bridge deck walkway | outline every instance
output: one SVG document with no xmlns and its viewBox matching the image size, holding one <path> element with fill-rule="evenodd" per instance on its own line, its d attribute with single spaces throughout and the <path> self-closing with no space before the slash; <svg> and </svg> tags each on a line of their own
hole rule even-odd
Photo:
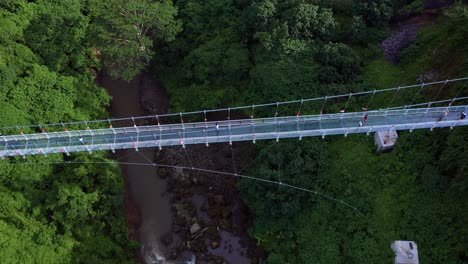
<svg viewBox="0 0 468 264">
<path fill-rule="evenodd" d="M 367 133 L 379 131 L 398 130 L 409 130 L 427 128 L 462 126 L 468 125 L 468 119 L 460 120 L 460 112 L 468 110 L 468 105 L 460 106 L 388 110 L 380 110 L 360 112 L 327 114 L 250 119 L 228 120 L 224 121 L 142 126 L 54 132 L 32 134 L 10 135 L 0 136 L 0 157 L 20 156 L 55 153 L 88 152 L 99 150 L 110 150 L 149 147 L 160 147 L 177 145 L 200 144 L 206 144 L 220 142 L 251 141 L 267 139 L 292 138 L 299 138 L 313 136 L 323 136 L 341 134 Z M 366 114 L 367 121 L 363 122 Z M 359 126 L 360 121 L 364 124 Z"/>
</svg>

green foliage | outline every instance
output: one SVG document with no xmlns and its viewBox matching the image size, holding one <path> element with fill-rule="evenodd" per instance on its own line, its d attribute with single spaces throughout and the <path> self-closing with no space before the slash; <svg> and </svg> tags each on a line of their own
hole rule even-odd
<svg viewBox="0 0 468 264">
<path fill-rule="evenodd" d="M 344 44 L 340 43 L 338 44 L 327 44 L 319 48 L 315 56 L 317 62 L 321 64 L 318 75 L 320 83 L 328 84 L 331 83 L 342 83 L 354 81 L 361 70 L 359 63 L 359 59 L 350 47 Z"/>
<path fill-rule="evenodd" d="M 319 4 L 302 1 L 252 1 L 249 5 L 230 0 L 201 2 L 188 0 L 176 2 L 185 25 L 183 30 L 176 41 L 165 47 L 166 55 L 158 61 L 157 69 L 167 86 L 171 99 L 173 111 L 193 110 L 203 108 L 211 108 L 235 104 L 260 102 L 290 99 L 296 99 L 307 94 L 310 98 L 315 94 L 323 94 L 327 88 L 322 84 L 336 84 L 355 79 L 360 72 L 360 60 L 349 47 L 342 43 L 333 42 L 337 25 L 330 8 Z M 195 94 L 199 100 L 192 100 Z"/>
<path fill-rule="evenodd" d="M 375 154 L 372 139 L 362 136 L 334 139 L 321 144 L 318 140 L 306 141 L 302 144 L 286 141 L 278 148 L 270 148 L 250 171 L 250 175 L 279 182 L 279 174 L 282 182 L 310 189 L 350 204 L 362 212 L 365 218 L 351 208 L 324 197 L 285 189 L 281 186 L 265 186 L 259 183 L 254 185 L 250 180 L 242 180 L 240 186 L 241 193 L 256 214 L 254 234 L 260 244 L 272 252 L 267 262 L 308 263 L 312 259 L 318 263 L 379 263 L 383 260 L 392 261 L 393 255 L 389 246 L 392 240 L 403 239 L 416 240 L 420 250 L 420 260 L 427 263 L 456 262 L 465 253 L 464 224 L 468 219 L 466 212 L 468 203 L 460 197 L 467 195 L 465 165 L 461 160 L 467 155 L 462 143 L 466 138 L 466 128 L 457 128 L 452 132 L 445 130 L 431 132 L 421 131 L 400 134 L 397 148 L 393 152 L 380 155 Z M 303 155 L 313 148 L 322 149 L 312 156 Z M 284 160 L 285 167 L 280 168 L 274 160 Z M 300 208 L 293 205 L 300 199 Z M 294 161 L 288 160 L 288 156 L 294 157 Z M 282 200 L 283 195 L 291 198 Z M 437 156 L 443 157 L 437 162 Z"/>
<path fill-rule="evenodd" d="M 408 15 L 411 14 L 418 14 L 422 13 L 424 6 L 424 1 L 422 0 L 417 0 L 413 1 L 408 5 L 401 9 L 400 14 Z"/>
<path fill-rule="evenodd" d="M 32 65 L 32 68 L 28 70 L 23 78 L 19 79 L 15 87 L 10 90 L 4 90 L 6 95 L 4 98 L 15 103 L 16 108 L 25 113 L 30 113 L 30 120 L 34 120 L 39 123 L 55 123 L 61 120 L 69 120 L 73 112 L 73 101 L 76 84 L 74 79 L 70 77 L 63 77 L 51 72 L 44 66 Z"/>
<path fill-rule="evenodd" d="M 389 20 L 393 13 L 392 0 L 366 0 L 362 1 L 357 1 L 357 14 L 361 15 L 366 23 L 368 25 L 372 27 L 382 27 L 387 26 Z"/>
<path fill-rule="evenodd" d="M 259 2 L 254 2 L 245 13 L 246 19 L 246 35 L 252 36 L 268 49 L 283 45 L 291 40 L 314 41 L 318 40 L 327 41 L 332 39 L 337 25 L 333 17 L 332 9 L 321 7 L 317 5 L 306 3 L 302 1 L 288 1 L 275 3 L 271 1 L 261 1 Z"/>
<path fill-rule="evenodd" d="M 402 73 L 405 72 L 405 79 L 412 80 L 429 71 L 434 70 L 439 73 L 439 78 L 445 78 L 445 76 L 459 76 L 464 74 L 468 68 L 468 64 L 464 54 L 468 54 L 468 50 L 465 44 L 465 39 L 468 32 L 468 28 L 467 9 L 466 5 L 458 4 L 445 10 L 445 15 L 440 17 L 435 25 L 421 30 L 415 42 L 400 53 L 400 59 L 401 63 L 398 67 Z"/>
<path fill-rule="evenodd" d="M 240 181 L 239 186 L 242 196 L 255 213 L 255 225 L 250 232 L 269 253 L 266 263 L 377 263 L 394 261 L 389 245 L 395 239 L 411 239 L 419 243 L 420 259 L 426 263 L 461 262 L 466 258 L 466 242 L 463 236 L 467 219 L 465 197 L 467 189 L 464 146 L 466 129 L 455 129 L 452 134 L 447 131 L 401 133 L 397 148 L 391 153 L 377 155 L 371 139 L 361 136 L 324 140 L 283 141 L 272 144 L 258 144 L 261 156 L 247 174 L 267 180 L 291 184 L 310 189 L 324 195 L 300 192 L 283 186 L 254 183 L 248 179 Z M 201 2 L 186 0 L 177 2 L 185 28 L 173 45 L 164 47 L 166 54 L 156 67 L 166 81 L 174 110 L 184 110 L 240 104 L 268 102 L 396 86 L 400 84 L 411 83 L 422 73 L 436 67 L 443 76 L 460 75 L 466 67 L 466 46 L 462 39 L 466 38 L 466 8 L 460 4 L 448 9 L 445 16 L 434 26 L 421 32 L 416 43 L 401 54 L 401 65 L 393 65 L 384 60 L 377 42 L 389 33 L 388 22 L 394 11 L 405 7 L 415 13 L 421 5 L 418 1 L 371 0 L 347 2 L 348 6 L 354 5 L 353 11 L 334 8 L 340 3 L 324 3 L 320 1 L 284 1 L 262 0 L 247 3 L 236 1 Z M 373 108 L 388 104 L 388 97 L 374 98 Z M 280 109 L 281 113 L 291 113 L 297 109 Z M 350 109 L 363 102 L 351 101 Z M 333 105 L 326 110 L 337 111 Z M 347 42 L 355 44 L 351 50 Z"/>
<path fill-rule="evenodd" d="M 262 100 L 264 103 L 266 97 L 271 101 L 278 101 L 292 99 L 300 97 L 304 94 L 312 95 L 315 91 L 312 90 L 313 86 L 317 79 L 317 74 L 318 66 L 311 60 L 312 54 L 305 52 L 303 52 L 296 57 L 301 61 L 296 60 L 292 57 L 282 57 L 276 60 L 264 61 L 256 66 L 251 72 L 252 86 L 256 88 L 255 95 L 251 103 L 256 100 Z M 305 63 L 300 63 L 302 60 Z"/>
<path fill-rule="evenodd" d="M 402 75 L 402 71 L 396 66 L 390 63 L 383 58 L 379 58 L 372 61 L 365 67 L 364 72 L 364 78 L 368 80 L 375 84 L 375 88 L 385 88 L 392 87 L 395 83 L 399 83 Z"/>
<path fill-rule="evenodd" d="M 284 11 L 282 16 L 284 17 L 289 27 L 289 33 L 292 38 L 305 39 L 322 39 L 326 40 L 330 38 L 333 31 L 336 26 L 336 24 L 333 18 L 331 9 L 320 8 L 320 7 L 310 4 L 301 3 L 295 7 Z"/>
<path fill-rule="evenodd" d="M 122 211 L 122 183 L 117 165 L 72 165 L 55 166 L 49 163 L 65 161 L 63 155 L 29 156 L 26 164 L 22 158 L 11 158 L 0 161 L 0 263 L 126 263 L 131 261 L 134 247 L 129 241 Z M 89 18 L 82 12 L 85 7 L 84 1 L 0 1 L 0 110 L 2 114 L 0 126 L 9 126 L 102 118 L 110 98 L 103 89 L 95 85 L 89 67 L 96 66 L 96 59 L 89 55 L 91 49 L 87 40 Z M 72 161 L 92 162 L 97 161 L 109 161 L 104 153 L 96 153 L 91 157 L 79 155 L 67 158 Z M 1 133 L 10 132 L 2 129 Z"/>
<path fill-rule="evenodd" d="M 90 19 L 82 14 L 83 4 L 73 0 L 67 0 L 54 3 L 50 3 L 46 1 L 37 1 L 35 8 L 35 14 L 24 34 L 26 42 L 33 52 L 41 57 L 43 62 L 50 70 L 57 71 L 64 71 L 66 67 L 68 72 L 75 70 L 84 65 L 80 65 L 80 61 L 86 60 L 89 52 L 83 45 L 83 40 L 85 36 Z"/>
<path fill-rule="evenodd" d="M 204 43 L 189 53 L 183 66 L 186 70 L 186 78 L 196 83 L 208 83 L 212 82 L 217 83 L 223 83 L 236 81 L 247 77 L 249 67 L 248 52 L 245 45 L 236 42 L 234 32 L 227 31 L 218 35 L 214 38 Z"/>
<path fill-rule="evenodd" d="M 130 80 L 154 59 L 154 68 L 168 86 L 173 111 L 196 110 L 236 104 L 268 102 L 394 86 L 414 79 L 423 72 L 435 68 L 444 76 L 459 75 L 467 71 L 467 6 L 459 3 L 448 9 L 435 26 L 421 31 L 416 42 L 401 53 L 401 65 L 391 65 L 385 61 L 375 43 L 387 33 L 386 27 L 394 9 L 406 12 L 420 12 L 421 1 L 400 1 L 382 0 L 346 1 L 347 8 L 337 8 L 340 1 L 268 0 L 243 1 L 225 0 L 196 1 L 192 0 L 170 1 L 133 0 L 91 1 L 4 1 L 0 0 L 0 126 L 101 118 L 110 99 L 103 89 L 93 83 L 92 68 L 100 68 L 97 57 L 100 52 L 107 71 L 114 77 Z M 401 133 L 396 150 L 377 156 L 370 138 L 355 136 L 346 138 L 289 140 L 257 144 L 265 153 L 249 171 L 250 175 L 314 190 L 304 192 L 281 185 L 254 184 L 249 180 L 239 181 L 240 192 L 257 217 L 251 233 L 270 254 L 266 263 L 371 263 L 389 262 L 394 258 L 388 244 L 394 239 L 411 239 L 419 243 L 421 263 L 456 263 L 466 261 L 468 244 L 466 238 L 468 217 L 466 147 L 467 129 Z M 0 161 L 0 263 L 14 263 L 129 262 L 136 244 L 129 242 L 122 211 L 122 183 L 117 165 L 86 163 L 109 161 L 104 152 L 92 155 L 76 155 L 66 159 L 84 164 L 55 166 L 41 162 L 62 162 L 62 155 L 29 158 L 36 164 L 25 165 L 20 157 Z M 376 98 L 374 105 L 384 105 L 387 98 Z M 326 110 L 335 111 L 338 106 L 332 105 Z M 279 109 L 287 114 L 297 110 Z M 351 101 L 350 109 L 360 102 Z"/>
<path fill-rule="evenodd" d="M 181 29 L 180 21 L 175 18 L 177 11 L 170 0 L 159 1 L 139 0 L 128 1 L 124 0 L 114 0 L 110 1 L 90 1 L 91 5 L 90 8 L 96 21 L 94 30 L 96 39 L 95 42 L 101 48 L 104 58 L 104 63 L 109 74 L 114 78 L 122 78 L 129 81 L 144 69 L 145 69 L 154 53 L 153 49 L 153 43 L 154 39 L 162 41 L 171 41 Z"/>
</svg>

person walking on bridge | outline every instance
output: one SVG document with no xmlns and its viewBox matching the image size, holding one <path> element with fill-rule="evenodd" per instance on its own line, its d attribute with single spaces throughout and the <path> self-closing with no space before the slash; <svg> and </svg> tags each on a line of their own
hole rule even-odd
<svg viewBox="0 0 468 264">
<path fill-rule="evenodd" d="M 445 117 L 446 119 L 447 114 L 448 116 L 448 112 L 446 109 L 440 117 L 438 121 L 442 121 Z"/>
<path fill-rule="evenodd" d="M 359 126 L 363 126 L 366 121 L 367 123 L 368 117 L 368 115 L 367 112 L 359 123 Z"/>
<path fill-rule="evenodd" d="M 216 129 L 216 136 L 219 136 L 219 124 L 217 121 L 215 125 Z"/>
<path fill-rule="evenodd" d="M 460 115 L 459 119 L 462 120 L 466 118 L 466 112 L 464 111 L 462 111 Z"/>
</svg>

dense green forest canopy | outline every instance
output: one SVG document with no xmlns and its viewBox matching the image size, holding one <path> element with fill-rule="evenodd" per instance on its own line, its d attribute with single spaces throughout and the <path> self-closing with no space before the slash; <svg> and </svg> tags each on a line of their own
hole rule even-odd
<svg viewBox="0 0 468 264">
<path fill-rule="evenodd" d="M 108 161 L 107 153 L 96 153 L 92 156 L 79 154 L 68 157 L 58 155 L 29 157 L 27 161 L 33 165 L 25 165 L 19 157 L 0 161 L 0 263 L 120 263 L 131 262 L 135 244 L 129 241 L 123 214 L 123 183 L 117 165 L 85 165 L 73 166 L 48 164 L 49 162 L 74 161 L 86 162 Z M 85 13 L 86 6 L 83 1 L 43 1 L 1 0 L 0 8 L 0 126 L 11 126 L 27 124 L 53 123 L 72 120 L 89 120 L 106 116 L 105 107 L 110 99 L 105 90 L 94 83 L 94 69 L 99 68 L 99 62 L 93 51 L 91 30 L 92 18 Z"/>
<path fill-rule="evenodd" d="M 415 41 L 399 54 L 399 64 L 391 64 L 384 59 L 378 44 L 392 32 L 388 24 L 392 18 L 414 16 L 423 13 L 425 0 L 345 0 L 341 1 L 303 0 L 133 0 L 89 1 L 69 0 L 0 0 L 0 126 L 46 123 L 103 118 L 110 99 L 105 90 L 94 83 L 96 73 L 104 68 L 112 77 L 130 80 L 145 69 L 163 81 L 170 95 L 172 111 L 182 111 L 310 97 L 414 83 L 418 76 L 435 69 L 440 80 L 468 73 L 468 9 L 466 3 L 459 2 L 443 10 L 433 25 L 420 30 Z M 258 153 L 264 155 L 250 169 L 248 174 L 309 188 L 347 202 L 360 210 L 365 217 L 339 203 L 283 187 L 254 184 L 245 179 L 238 182 L 241 194 L 256 216 L 250 233 L 269 254 L 266 263 L 389 263 L 393 261 L 390 242 L 397 239 L 415 240 L 419 246 L 421 263 L 466 263 L 468 259 L 468 224 L 467 128 L 449 130 L 402 132 L 395 151 L 380 155 L 375 154 L 371 139 L 364 136 L 341 138 L 290 140 L 258 144 Z M 70 156 L 30 157 L 26 166 L 19 157 L 0 161 L 0 263 L 122 263 L 134 261 L 132 254 L 137 245 L 130 241 L 123 217 L 122 181 L 117 165 L 53 165 L 40 162 L 83 161 L 109 161 L 107 153 L 81 154 Z"/>
<path fill-rule="evenodd" d="M 395 86 L 399 84 L 414 83 L 421 74 L 436 70 L 440 79 L 466 74 L 468 68 L 467 57 L 468 17 L 466 4 L 458 3 L 443 11 L 433 25 L 420 30 L 415 41 L 399 54 L 400 63 L 395 65 L 386 61 L 378 44 L 391 33 L 390 18 L 415 16 L 423 12 L 425 1 L 392 1 L 388 0 L 342 1 L 261 0 L 253 1 L 203 1 L 183 0 L 176 2 L 184 26 L 182 31 L 170 45 L 160 45 L 164 52 L 155 59 L 154 69 L 163 79 L 170 93 L 173 111 L 195 110 L 214 107 L 278 101 Z M 390 245 L 393 240 L 415 240 L 419 246 L 421 263 L 467 263 L 468 245 L 466 225 L 468 221 L 467 184 L 466 158 L 468 154 L 465 145 L 467 141 L 466 127 L 453 130 L 402 132 L 394 152 L 376 155 L 371 137 L 359 136 L 344 138 L 290 140 L 257 144 L 258 154 L 262 155 L 249 171 L 250 175 L 312 189 L 347 202 L 363 213 L 364 217 L 352 209 L 324 198 L 284 187 L 253 183 L 249 180 L 240 180 L 239 187 L 242 195 L 255 214 L 255 224 L 250 233 L 270 253 L 266 263 L 390 263 L 394 260 Z M 384 100 L 377 103 L 389 103 Z"/>
</svg>

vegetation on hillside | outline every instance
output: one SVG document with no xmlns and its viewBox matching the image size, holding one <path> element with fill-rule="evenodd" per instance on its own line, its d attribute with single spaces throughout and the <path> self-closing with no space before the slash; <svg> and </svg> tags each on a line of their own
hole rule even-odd
<svg viewBox="0 0 468 264">
<path fill-rule="evenodd" d="M 24 161 L 20 158 L 11 158 L 0 161 L 0 263 L 122 263 L 133 262 L 133 252 L 137 245 L 129 239 L 123 211 L 123 182 L 117 165 L 104 165 L 86 164 L 86 162 L 109 161 L 107 153 L 94 153 L 93 156 L 78 154 L 67 157 L 61 155 L 33 156 Z M 88 120 L 106 117 L 106 108 L 110 99 L 105 90 L 94 83 L 95 72 L 100 66 L 96 53 L 94 35 L 98 26 L 88 11 L 99 9 L 90 3 L 72 0 L 56 1 L 37 1 L 9 0 L 0 2 L 0 113 L 0 126 L 54 123 L 77 120 Z M 34 132 L 27 129 L 0 130 L 3 135 L 7 133 Z M 83 165 L 52 165 L 64 161 L 83 162 Z"/>
<path fill-rule="evenodd" d="M 400 53 L 400 63 L 396 65 L 386 62 L 378 43 L 390 33 L 389 22 L 393 15 L 406 16 L 422 13 L 424 4 L 419 0 L 347 0 L 343 1 L 301 0 L 138 0 L 86 1 L 70 0 L 52 1 L 0 0 L 0 126 L 10 126 L 103 118 L 110 99 L 104 90 L 93 82 L 97 71 L 103 68 L 113 77 L 130 80 L 143 70 L 151 71 L 164 82 L 171 97 L 171 111 L 184 111 L 303 98 L 414 83 L 420 75 L 433 71 L 441 79 L 463 75 L 468 69 L 468 7 L 459 2 L 444 11 L 434 25 L 421 30 L 415 42 Z M 321 196 L 272 185 L 254 184 L 248 180 L 238 182 L 241 194 L 256 216 L 251 233 L 269 253 L 267 263 L 379 263 L 393 261 L 390 242 L 397 239 L 415 240 L 419 245 L 421 263 L 466 263 L 468 259 L 468 201 L 466 128 L 429 131 L 402 132 L 395 151 L 380 155 L 375 154 L 371 138 L 359 135 L 342 138 L 290 140 L 258 143 L 258 152 L 273 144 L 249 171 L 251 175 L 308 188 L 349 203 L 354 209 Z M 106 153 L 28 157 L 26 165 L 20 157 L 0 161 L 0 263 L 124 263 L 133 261 L 132 254 L 137 245 L 129 240 L 123 216 L 122 180 L 116 165 L 53 165 L 49 162 L 76 161 L 83 162 L 108 161 Z"/>
<path fill-rule="evenodd" d="M 422 1 L 397 1 L 381 0 L 328 2 L 292 0 L 286 1 L 261 0 L 257 1 L 197 1 L 185 0 L 176 2 L 184 29 L 170 45 L 162 46 L 165 52 L 157 58 L 154 68 L 164 81 L 170 93 L 173 111 L 181 111 L 303 98 L 369 89 L 383 88 L 412 83 L 428 72 L 436 72 L 438 79 L 461 76 L 468 71 L 466 45 L 467 28 L 466 4 L 457 4 L 445 11 L 434 25 L 421 30 L 415 42 L 400 53 L 400 63 L 396 65 L 387 62 L 379 48 L 379 42 L 389 35 L 389 21 L 392 15 L 419 14 L 423 7 Z M 421 263 L 462 263 L 467 260 L 468 242 L 465 237 L 468 205 L 462 198 L 467 196 L 466 167 L 463 161 L 468 155 L 466 148 L 466 127 L 453 130 L 402 132 L 396 148 L 392 153 L 376 155 L 372 138 L 361 136 L 342 138 L 288 140 L 258 144 L 258 153 L 263 155 L 249 171 L 249 175 L 309 188 L 351 204 L 356 210 L 318 195 L 301 192 L 281 186 L 266 185 L 241 179 L 239 186 L 242 195 L 255 214 L 255 225 L 250 232 L 269 253 L 267 263 L 377 263 L 394 261 L 390 243 L 399 239 L 415 240 L 419 246 Z M 388 98 L 379 98 L 373 105 L 388 105 Z M 429 92 L 425 95 L 431 100 L 434 93 Z"/>
</svg>

